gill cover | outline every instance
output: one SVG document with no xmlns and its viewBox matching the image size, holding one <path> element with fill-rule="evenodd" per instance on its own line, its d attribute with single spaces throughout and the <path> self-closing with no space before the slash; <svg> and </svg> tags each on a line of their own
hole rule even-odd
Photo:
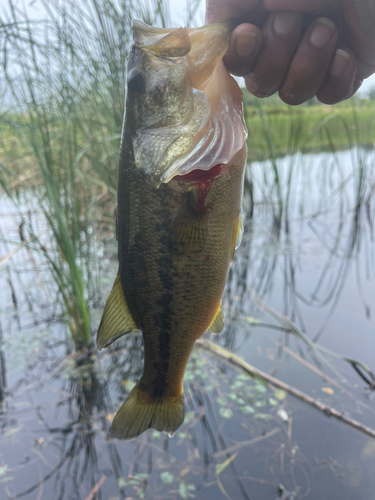
<svg viewBox="0 0 375 500">
<path fill-rule="evenodd" d="M 128 85 L 126 119 L 130 123 L 136 166 L 146 174 L 157 187 L 162 183 L 168 183 L 175 175 L 184 175 L 195 169 L 208 170 L 218 164 L 227 164 L 243 146 L 248 136 L 242 113 L 242 93 L 234 79 L 229 75 L 221 61 L 228 47 L 232 23 L 218 23 L 195 29 L 180 28 L 176 29 L 163 29 L 151 27 L 135 20 L 132 25 L 134 40 L 128 62 Z"/>
</svg>

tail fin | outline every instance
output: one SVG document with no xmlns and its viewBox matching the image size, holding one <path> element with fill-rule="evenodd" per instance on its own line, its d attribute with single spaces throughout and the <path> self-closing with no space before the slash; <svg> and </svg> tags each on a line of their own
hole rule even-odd
<svg viewBox="0 0 375 500">
<path fill-rule="evenodd" d="M 147 396 L 139 387 L 138 383 L 132 390 L 124 404 L 120 408 L 116 414 L 110 430 L 111 435 L 119 439 L 130 439 L 136 437 L 148 429 L 151 428 L 161 431 L 166 431 L 172 433 L 177 430 L 184 420 L 184 399 L 182 394 L 176 398 L 169 398 L 159 402 L 155 402 L 147 401 Z M 141 397 L 143 393 L 146 397 Z"/>
</svg>

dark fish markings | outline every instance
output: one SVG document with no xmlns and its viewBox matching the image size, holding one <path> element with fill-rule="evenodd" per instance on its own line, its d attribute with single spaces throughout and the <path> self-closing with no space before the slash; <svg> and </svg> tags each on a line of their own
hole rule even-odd
<svg viewBox="0 0 375 500">
<path fill-rule="evenodd" d="M 158 274 L 162 287 L 164 291 L 157 303 L 160 308 L 160 312 L 154 318 L 155 325 L 159 330 L 157 358 L 153 364 L 156 374 L 152 384 L 153 389 L 151 395 L 154 398 L 162 398 L 166 389 L 166 383 L 171 353 L 171 325 L 170 320 L 172 312 L 173 290 L 172 264 L 171 259 L 167 256 L 162 256 L 157 260 Z"/>
</svg>

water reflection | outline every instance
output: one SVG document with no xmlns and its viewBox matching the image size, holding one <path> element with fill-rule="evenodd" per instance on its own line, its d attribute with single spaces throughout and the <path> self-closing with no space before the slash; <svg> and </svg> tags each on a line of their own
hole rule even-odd
<svg viewBox="0 0 375 500">
<path fill-rule="evenodd" d="M 90 352 L 78 352 L 63 358 L 64 369 L 60 389 L 49 377 L 42 380 L 44 394 L 57 392 L 55 407 L 40 405 L 35 401 L 41 387 L 28 388 L 29 401 L 28 413 L 36 413 L 31 421 L 20 414 L 8 422 L 9 428 L 3 434 L 2 460 L 7 459 L 4 476 L 10 478 L 6 491 L 11 498 L 33 498 L 32 493 L 37 491 L 49 498 L 61 498 L 72 495 L 76 498 L 88 498 L 100 481 L 97 498 L 105 497 L 106 486 L 102 478 L 115 478 L 121 499 L 129 496 L 144 497 L 145 493 L 158 492 L 161 498 L 174 497 L 173 491 L 178 491 L 180 497 L 186 498 L 198 488 L 213 492 L 218 488 L 229 495 L 234 491 L 244 498 L 250 498 L 246 484 L 252 478 L 241 477 L 243 470 L 238 471 L 233 461 L 233 456 L 256 445 L 259 454 L 268 453 L 270 448 L 282 446 L 285 425 L 277 415 L 277 411 L 284 405 L 285 394 L 280 396 L 280 401 L 269 398 L 264 386 L 254 383 L 224 366 L 218 367 L 216 361 L 199 352 L 194 353 L 186 374 L 186 390 L 187 414 L 184 426 L 172 440 L 157 431 L 150 431 L 132 443 L 113 443 L 108 437 L 108 427 L 113 414 L 107 413 L 112 407 L 109 397 L 109 384 L 115 384 L 117 394 L 126 393 L 126 382 L 118 371 L 113 370 L 113 378 L 102 371 Z M 8 441 L 30 423 L 35 426 L 36 417 L 40 427 L 32 448 L 33 458 L 25 457 L 26 463 L 19 463 L 24 452 L 22 443 L 16 439 Z M 240 429 L 228 425 L 236 414 L 253 414 L 256 419 Z M 117 352 L 111 353 L 112 362 L 127 366 L 132 356 L 123 347 Z M 21 491 L 15 487 L 23 477 L 22 484 L 33 483 Z M 30 469 L 39 473 L 30 482 Z M 284 445 L 285 461 L 290 453 L 289 447 Z M 53 372 L 61 380 L 61 367 Z M 268 481 L 277 492 L 277 482 Z M 108 491 L 114 492 L 114 481 Z M 267 407 L 271 408 L 270 414 L 263 411 Z M 106 442 L 107 453 L 102 454 Z M 16 459 L 15 450 L 21 452 Z M 240 399 L 246 400 L 246 406 Z"/>
<path fill-rule="evenodd" d="M 0 322 L 0 409 L 1 407 L 5 396 L 6 382 L 6 370 L 5 359 L 5 355 L 3 351 L 3 334 L 1 324 Z"/>
<path fill-rule="evenodd" d="M 299 325 L 302 330 L 306 331 L 306 310 L 311 317 L 312 311 L 321 310 L 314 318 L 314 341 L 320 341 L 324 332 L 330 324 L 330 320 L 349 286 L 352 297 L 361 302 L 366 319 L 371 320 L 371 304 L 367 297 L 371 296 L 374 273 L 373 219 L 373 182 L 365 183 L 365 166 L 352 173 L 350 160 L 352 151 L 335 155 L 318 155 L 301 159 L 300 175 L 306 175 L 310 178 L 308 193 L 301 188 L 301 183 L 307 185 L 309 181 L 297 178 L 294 193 L 289 201 L 288 219 L 282 219 L 280 226 L 275 221 L 276 210 L 268 211 L 264 201 L 255 208 L 254 217 L 247 219 L 244 241 L 231 272 L 231 277 L 226 296 L 231 310 L 234 298 L 238 297 L 244 314 L 250 314 L 253 306 L 247 292 L 249 286 L 267 302 L 277 293 L 282 300 L 277 299 L 277 309 Z M 252 178 L 253 186 L 262 185 L 264 164 L 254 164 Z M 292 160 L 287 157 L 280 162 L 280 176 L 285 176 Z M 364 164 L 372 166 L 374 155 L 369 154 Z M 260 195 L 258 187 L 258 192 L 246 195 L 256 201 Z M 331 169 L 320 182 L 322 168 Z M 338 162 L 341 168 L 339 177 L 334 168 Z M 326 186 L 328 173 L 330 178 L 330 193 Z M 268 204 L 273 204 L 272 196 L 268 195 Z M 271 231 L 263 230 L 266 226 L 271 227 Z M 264 227 L 259 228 L 259 219 Z M 353 309 L 359 311 L 356 303 Z M 354 295 L 353 284 L 357 291 Z"/>
<path fill-rule="evenodd" d="M 0 472 L 5 493 L 11 498 L 96 498 L 188 498 L 194 495 L 199 498 L 270 498 L 318 498 L 321 477 L 344 499 L 353 498 L 358 484 L 358 473 L 365 489 L 373 485 L 362 461 L 373 452 L 368 440 L 353 431 L 349 444 L 344 437 L 349 429 L 338 429 L 322 415 L 308 411 L 301 403 L 292 400 L 281 392 L 273 393 L 204 352 L 197 346 L 189 363 L 185 379 L 187 412 L 185 423 L 172 439 L 156 431 L 149 431 L 132 442 L 112 441 L 107 435 L 115 404 L 109 400 L 109 395 L 122 398 L 127 394 L 127 380 L 115 370 L 111 376 L 101 370 L 100 365 L 90 352 L 79 352 L 60 359 L 65 368 L 53 371 L 56 378 L 42 379 L 44 402 L 39 401 L 41 387 L 27 388 L 28 407 L 9 407 L 7 419 L 3 418 Z M 344 449 L 330 449 L 331 442 L 324 444 L 318 430 L 323 422 L 345 441 Z M 111 359 L 123 366 L 131 362 L 129 352 L 122 346 L 111 353 Z M 314 447 L 315 461 L 311 462 L 306 453 L 312 453 L 305 443 L 306 424 L 310 430 L 310 438 L 320 444 Z M 14 395 L 20 404 L 23 399 L 22 383 Z M 362 470 L 352 464 L 355 456 Z"/>
<path fill-rule="evenodd" d="M 271 391 L 196 346 L 185 374 L 186 420 L 173 438 L 151 430 L 129 443 L 110 439 L 108 432 L 113 416 L 142 372 L 142 343 L 140 335 L 124 338 L 99 355 L 95 349 L 75 351 L 73 342 L 66 339 L 66 330 L 61 322 L 55 289 L 42 262 L 35 260 L 51 301 L 46 302 L 38 286 L 35 268 L 26 249 L 20 249 L 0 270 L 1 323 L 4 349 L 0 358 L 0 393 L 3 399 L 0 414 L 0 498 L 118 499 L 123 498 L 249 498 L 311 500 L 330 498 L 372 500 L 375 482 L 372 472 L 375 458 L 373 440 L 344 424 L 332 420 L 288 395 Z M 233 264 L 224 297 L 225 331 L 215 340 L 243 356 L 248 362 L 373 428 L 375 407 L 365 382 L 347 363 L 327 357 L 339 374 L 332 373 L 308 348 L 264 312 L 249 293 L 249 286 L 268 304 L 291 319 L 309 338 L 332 350 L 359 359 L 373 368 L 373 323 L 371 307 L 374 294 L 373 201 L 369 167 L 350 175 L 350 152 L 337 155 L 306 156 L 299 171 L 296 159 L 293 168 L 297 179 L 289 190 L 288 210 L 273 209 L 272 184 L 263 186 L 265 164 L 255 164 L 247 183 L 244 239 Z M 4 255 L 20 242 L 17 216 L 1 220 L 2 237 L 8 241 L 0 253 Z M 117 266 L 110 249 L 102 260 L 103 276 L 107 278 L 101 292 L 105 298 Z M 288 178 L 290 159 L 279 160 L 280 179 Z M 92 312 L 95 323 L 99 320 L 103 304 L 94 296 Z"/>
</svg>

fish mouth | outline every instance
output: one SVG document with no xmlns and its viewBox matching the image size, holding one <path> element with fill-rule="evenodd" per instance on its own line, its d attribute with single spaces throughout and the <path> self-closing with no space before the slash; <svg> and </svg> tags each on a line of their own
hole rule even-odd
<svg viewBox="0 0 375 500">
<path fill-rule="evenodd" d="M 161 183 L 167 183 L 175 177 L 184 177 L 188 179 L 193 179 L 195 175 L 201 178 L 205 174 L 190 174 L 196 171 L 209 172 L 221 164 L 221 171 L 245 145 L 247 138 L 247 128 L 243 118 L 242 101 L 243 95 L 237 84 L 224 67 L 222 62 L 216 69 L 207 85 L 201 90 L 205 95 L 210 105 L 211 111 L 207 120 L 200 129 L 192 138 L 190 147 L 172 163 L 160 177 Z"/>
</svg>

